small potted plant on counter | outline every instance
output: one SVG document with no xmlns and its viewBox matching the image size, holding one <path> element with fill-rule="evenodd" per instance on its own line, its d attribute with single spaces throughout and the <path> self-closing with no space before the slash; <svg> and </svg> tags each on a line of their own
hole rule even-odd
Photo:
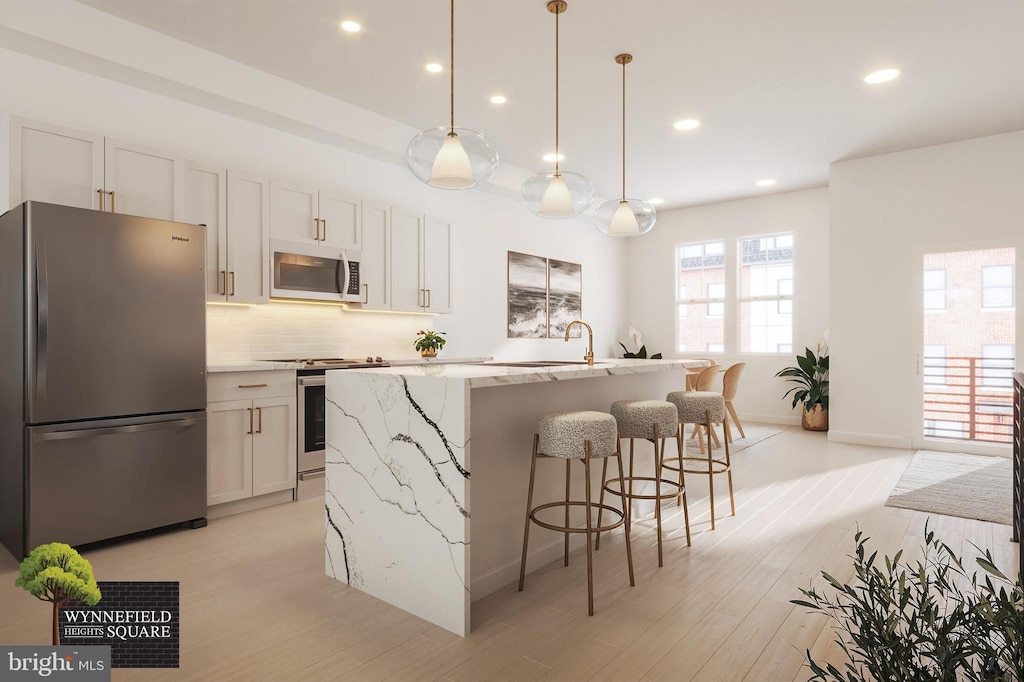
<svg viewBox="0 0 1024 682">
<path fill-rule="evenodd" d="M 777 373 L 776 377 L 788 377 L 788 381 L 798 384 L 786 392 L 783 397 L 793 394 L 792 408 L 796 408 L 797 404 L 802 404 L 802 428 L 811 431 L 827 431 L 829 427 L 829 359 L 827 346 L 818 343 L 818 354 L 807 347 L 805 355 L 796 356 L 798 366 L 785 368 Z"/>
<path fill-rule="evenodd" d="M 420 352 L 422 358 L 431 358 L 436 357 L 438 352 L 444 347 L 446 340 L 444 337 L 445 332 L 436 332 L 432 330 L 419 330 L 417 339 L 414 344 L 414 348 Z"/>
</svg>

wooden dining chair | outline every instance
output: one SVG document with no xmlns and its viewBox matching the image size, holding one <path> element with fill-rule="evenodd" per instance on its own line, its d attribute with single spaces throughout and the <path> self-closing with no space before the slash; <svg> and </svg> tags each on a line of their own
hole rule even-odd
<svg viewBox="0 0 1024 682">
<path fill-rule="evenodd" d="M 698 367 L 694 368 L 688 368 L 686 378 L 686 390 L 696 390 L 696 382 L 699 375 L 708 367 Z M 709 366 L 718 367 L 719 363 L 714 358 L 696 358 L 696 360 L 701 360 L 709 363 Z"/>
<path fill-rule="evenodd" d="M 723 378 L 723 389 L 722 394 L 725 401 L 726 408 L 730 415 L 732 421 L 740 432 L 741 438 L 745 438 L 745 433 L 742 424 L 738 418 L 733 404 L 733 400 L 737 392 L 740 377 L 745 367 L 746 362 L 740 362 L 733 365 L 726 369 Z M 729 423 L 727 422 L 725 426 L 725 432 L 727 441 L 732 442 L 732 437 Z"/>
</svg>

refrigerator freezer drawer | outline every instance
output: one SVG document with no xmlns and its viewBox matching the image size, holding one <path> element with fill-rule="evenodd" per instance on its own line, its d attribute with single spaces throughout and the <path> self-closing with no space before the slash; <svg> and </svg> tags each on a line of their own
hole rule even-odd
<svg viewBox="0 0 1024 682">
<path fill-rule="evenodd" d="M 123 419 L 27 428 L 28 463 L 26 552 L 43 543 L 56 542 L 79 545 L 199 518 L 206 516 L 206 412 L 201 411 L 141 419 Z"/>
</svg>

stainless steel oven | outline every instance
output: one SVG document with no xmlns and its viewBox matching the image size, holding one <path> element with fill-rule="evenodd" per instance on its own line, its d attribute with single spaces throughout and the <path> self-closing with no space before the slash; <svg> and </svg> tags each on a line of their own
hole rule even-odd
<svg viewBox="0 0 1024 682">
<path fill-rule="evenodd" d="M 305 499 L 323 494 L 326 462 L 326 370 L 378 367 L 389 366 L 381 357 L 368 357 L 364 359 L 342 359 L 288 360 L 288 362 L 301 362 L 305 367 L 297 371 L 297 438 L 298 466 L 295 499 Z"/>
</svg>

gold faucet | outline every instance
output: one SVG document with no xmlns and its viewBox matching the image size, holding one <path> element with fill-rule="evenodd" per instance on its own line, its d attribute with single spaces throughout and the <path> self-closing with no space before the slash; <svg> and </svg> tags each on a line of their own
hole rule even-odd
<svg viewBox="0 0 1024 682">
<path fill-rule="evenodd" d="M 588 342 L 588 350 L 584 358 L 589 366 L 594 366 L 593 337 L 593 330 L 589 324 L 582 320 L 574 320 L 567 326 L 565 334 L 565 340 L 567 343 L 570 339 L 570 332 L 574 325 L 582 325 L 587 328 L 589 337 Z"/>
</svg>

